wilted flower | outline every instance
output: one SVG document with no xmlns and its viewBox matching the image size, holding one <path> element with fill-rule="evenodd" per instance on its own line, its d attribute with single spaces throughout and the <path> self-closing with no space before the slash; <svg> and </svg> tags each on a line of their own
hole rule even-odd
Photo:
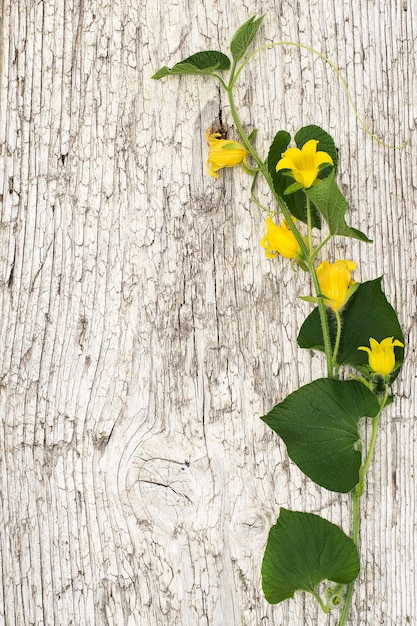
<svg viewBox="0 0 417 626">
<path fill-rule="evenodd" d="M 209 151 L 207 163 L 207 173 L 211 176 L 217 178 L 219 177 L 218 170 L 227 167 L 232 167 L 242 163 L 246 164 L 247 151 L 241 143 L 235 141 L 223 139 L 221 133 L 211 133 L 211 129 L 207 129 L 206 134 L 206 138 L 209 145 Z"/>
<path fill-rule="evenodd" d="M 321 165 L 324 164 L 333 164 L 333 160 L 329 154 L 323 151 L 317 152 L 317 148 L 318 140 L 312 139 L 304 144 L 301 149 L 295 147 L 289 148 L 281 155 L 282 157 L 278 162 L 276 166 L 276 172 L 285 169 L 290 169 L 295 180 L 301 184 L 305 188 L 310 188 L 316 179 Z"/>
<path fill-rule="evenodd" d="M 273 220 L 271 215 L 266 219 L 266 226 L 267 232 L 264 238 L 260 240 L 260 244 L 266 251 L 265 253 L 267 258 L 274 258 L 279 254 L 286 258 L 292 259 L 297 257 L 299 250 L 299 245 L 294 235 L 290 229 L 286 220 L 285 219 L 279 227 Z"/>
<path fill-rule="evenodd" d="M 393 337 L 384 338 L 380 343 L 374 339 L 370 337 L 370 348 L 361 345 L 358 349 L 368 352 L 369 365 L 373 372 L 386 376 L 387 376 L 395 369 L 395 361 L 394 346 L 403 347 L 403 343 Z"/>
<path fill-rule="evenodd" d="M 324 297 L 326 306 L 330 307 L 335 312 L 339 311 L 347 301 L 349 287 L 355 283 L 351 276 L 352 271 L 356 269 L 356 264 L 350 260 L 339 260 L 331 264 L 326 260 L 319 264 L 316 271 L 320 286 L 320 291 Z"/>
</svg>

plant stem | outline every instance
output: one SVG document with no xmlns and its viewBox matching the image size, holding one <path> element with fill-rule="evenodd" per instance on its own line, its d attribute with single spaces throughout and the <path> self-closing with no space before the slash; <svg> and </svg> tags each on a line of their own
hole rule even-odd
<svg viewBox="0 0 417 626">
<path fill-rule="evenodd" d="M 324 246 L 330 241 L 333 236 L 332 234 L 329 234 L 318 246 L 312 253 L 311 256 L 311 260 L 314 260 L 317 255 Z"/>
<path fill-rule="evenodd" d="M 362 465 L 360 472 L 360 479 L 358 484 L 356 490 L 360 498 L 364 490 L 365 480 L 366 474 L 371 462 L 373 455 L 376 442 L 379 422 L 382 412 L 385 407 L 388 398 L 389 390 L 388 384 L 386 382 L 385 388 L 385 392 L 382 400 L 380 405 L 380 409 L 376 417 L 373 418 L 372 423 L 372 432 L 371 439 L 367 455 L 365 461 Z"/>
<path fill-rule="evenodd" d="M 334 374 L 333 361 L 333 356 L 326 308 L 323 299 L 320 295 L 321 292 L 316 270 L 313 263 L 309 258 L 308 265 L 313 282 L 316 294 L 318 296 L 318 306 L 323 337 L 327 371 L 327 377 L 333 378 Z"/>
<path fill-rule="evenodd" d="M 372 421 L 372 432 L 370 444 L 366 458 L 360 469 L 359 476 L 359 482 L 352 494 L 353 521 L 352 524 L 352 539 L 359 551 L 360 529 L 360 500 L 364 491 L 366 474 L 372 459 L 375 447 L 379 422 L 381 414 L 387 402 L 389 390 L 388 384 L 386 384 L 384 395 L 380 405 L 380 409 L 376 417 Z M 348 585 L 345 601 L 338 626 L 345 626 L 351 604 L 355 580 Z"/>
<path fill-rule="evenodd" d="M 252 186 L 250 191 L 252 200 L 256 203 L 255 204 L 264 211 L 268 212 L 270 210 L 262 204 L 256 197 L 254 191 L 257 179 L 259 172 L 256 172 L 253 178 Z"/>
<path fill-rule="evenodd" d="M 352 523 L 352 539 L 359 551 L 360 523 L 360 496 L 354 490 L 352 493 L 352 514 L 353 518 Z M 345 626 L 346 622 L 351 606 L 355 581 L 352 581 L 347 587 L 346 597 L 338 626 Z"/>
<path fill-rule="evenodd" d="M 332 360 L 333 364 L 333 368 L 336 364 L 337 354 L 338 354 L 341 336 L 342 325 L 341 324 L 341 317 L 339 311 L 335 311 L 335 313 L 337 324 L 337 330 L 335 343 L 334 347 Z"/>
<path fill-rule="evenodd" d="M 271 49 L 277 46 L 294 46 L 308 51 L 320 58 L 328 64 L 336 74 L 341 82 L 350 104 L 357 119 L 367 134 L 368 134 L 379 144 L 387 148 L 395 150 L 401 150 L 410 143 L 407 141 L 400 146 L 392 146 L 387 144 L 380 139 L 373 133 L 371 131 L 360 116 L 356 108 L 351 94 L 348 87 L 347 83 L 338 67 L 327 57 L 319 51 L 299 42 L 287 41 L 279 41 L 266 44 L 256 49 L 246 57 L 235 73 L 236 64 L 234 64 L 232 75 L 229 85 L 233 86 L 237 80 L 240 74 L 249 61 L 258 53 L 265 50 Z"/>
<path fill-rule="evenodd" d="M 317 592 L 311 592 L 313 596 L 316 600 L 320 606 L 322 610 L 325 614 L 328 614 L 330 611 L 330 607 L 325 604 L 320 596 Z"/>
<path fill-rule="evenodd" d="M 294 235 L 301 251 L 302 256 L 307 260 L 307 265 L 312 278 L 316 296 L 320 295 L 320 287 L 312 256 L 312 249 L 309 250 L 303 238 L 291 218 L 291 214 L 284 200 L 275 191 L 273 182 L 267 166 L 261 159 L 249 140 L 243 128 L 235 105 L 232 90 L 236 77 L 232 78 L 226 89 L 233 119 L 240 136 L 243 144 L 256 163 L 263 175 L 273 195 L 277 202 L 290 229 Z M 322 298 L 318 296 L 318 305 L 323 336 L 326 359 L 327 373 L 327 377 L 333 377 L 333 357 L 327 316 L 325 306 Z"/>
<path fill-rule="evenodd" d="M 306 194 L 306 201 L 307 217 L 308 237 L 309 259 L 313 253 L 314 249 L 313 248 L 312 229 L 311 216 L 311 206 L 309 197 Z"/>
</svg>

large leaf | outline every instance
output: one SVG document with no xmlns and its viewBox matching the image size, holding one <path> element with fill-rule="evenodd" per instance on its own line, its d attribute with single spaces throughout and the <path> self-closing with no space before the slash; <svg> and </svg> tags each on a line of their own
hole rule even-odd
<svg viewBox="0 0 417 626">
<path fill-rule="evenodd" d="M 306 189 L 306 194 L 324 218 L 328 225 L 331 234 L 355 238 L 367 242 L 371 241 L 366 235 L 357 229 L 349 226 L 345 220 L 345 214 L 348 208 L 348 204 L 346 199 L 340 190 L 335 180 L 335 172 L 333 171 L 324 179 L 318 184 Z"/>
<path fill-rule="evenodd" d="M 262 16 L 257 19 L 253 16 L 237 30 L 231 41 L 230 48 L 235 62 L 237 62 L 243 57 L 252 41 L 256 35 L 264 16 Z"/>
<path fill-rule="evenodd" d="M 317 484 L 330 490 L 344 493 L 352 490 L 359 481 L 359 469 L 361 465 L 360 436 L 358 428 L 359 420 L 365 416 L 373 417 L 379 412 L 379 405 L 376 395 L 358 380 L 338 380 L 327 378 L 321 378 L 300 388 L 291 394 L 261 419 L 271 427 L 285 442 L 289 456 L 305 474 Z"/>
<path fill-rule="evenodd" d="M 291 138 L 289 133 L 281 130 L 276 135 L 270 147 L 267 160 L 267 165 L 273 184 L 276 194 L 282 198 L 288 207 L 292 215 L 307 224 L 307 217 L 306 200 L 304 192 L 301 190 L 286 196 L 285 192 L 290 183 L 289 177 L 282 171 L 276 171 L 276 165 L 287 148 Z M 317 228 L 321 228 L 321 220 L 317 211 L 312 206 L 312 225 Z"/>
<path fill-rule="evenodd" d="M 382 277 L 361 284 L 349 300 L 346 307 L 341 311 L 342 325 L 342 335 L 337 360 L 338 364 L 347 364 L 360 368 L 368 363 L 367 353 L 358 350 L 358 346 L 369 346 L 370 336 L 379 342 L 388 337 L 393 337 L 404 343 L 404 339 L 397 315 L 381 288 Z M 298 336 L 298 345 L 303 348 L 325 351 L 318 307 L 316 307 L 303 323 Z M 336 332 L 335 316 L 331 310 L 327 309 L 331 340 L 334 347 Z M 398 367 L 402 364 L 404 357 L 404 349 L 396 346 L 395 351 Z"/>
<path fill-rule="evenodd" d="M 282 508 L 276 524 L 270 531 L 262 565 L 262 585 L 266 600 L 273 605 L 293 596 L 296 591 L 317 593 L 317 587 L 324 579 L 342 584 L 348 584 L 356 578 L 360 569 L 358 551 L 353 541 L 336 525 L 314 514 L 301 512 L 293 512 Z"/>
<path fill-rule="evenodd" d="M 152 77 L 152 78 L 157 80 L 170 75 L 211 75 L 213 72 L 221 70 L 228 70 L 230 67 L 230 59 L 223 53 L 216 51 L 203 51 L 194 54 L 173 66 L 171 69 L 165 66 L 156 72 Z"/>
</svg>

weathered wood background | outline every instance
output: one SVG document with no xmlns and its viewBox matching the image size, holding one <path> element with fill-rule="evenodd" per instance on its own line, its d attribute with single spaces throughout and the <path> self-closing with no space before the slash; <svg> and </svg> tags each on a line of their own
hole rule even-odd
<svg viewBox="0 0 417 626">
<path fill-rule="evenodd" d="M 408 343 L 407 361 L 396 387 L 397 401 L 386 411 L 364 503 L 361 574 L 350 619 L 350 625 L 417 625 L 416 585 L 416 238 L 417 4 L 412 0 L 325 0 L 236 3 L 230 1 L 94 0 L 2 0 L 0 131 L 2 165 L 1 268 L 1 541 L 0 619 L 5 626 L 224 626 L 335 625 L 337 616 L 324 617 L 303 594 L 278 606 L 268 606 L 261 592 L 260 566 L 267 535 L 281 507 L 316 512 L 350 530 L 349 500 L 314 486 L 287 458 L 285 446 L 258 418 L 289 392 L 323 373 L 323 359 L 295 348 L 296 333 L 311 307 L 297 297 L 310 293 L 305 274 L 293 272 L 285 260 L 268 261 L 259 245 L 264 219 L 249 197 L 250 182 L 241 169 L 225 171 L 217 182 L 205 175 L 205 129 L 221 117 L 234 136 L 228 104 L 213 80 L 192 78 L 151 81 L 151 76 L 161 65 L 171 65 L 199 49 L 226 49 L 234 30 L 252 14 L 267 14 L 257 41 L 290 40 L 309 45 L 329 56 L 345 76 L 357 110 L 371 130 L 390 144 L 410 143 L 401 151 L 388 150 L 372 139 L 359 124 L 333 69 L 310 53 L 287 45 L 259 54 L 242 76 L 236 96 L 246 128 L 258 127 L 257 147 L 264 155 L 276 131 L 316 123 L 330 131 L 340 148 L 340 181 L 350 201 L 350 223 L 369 233 L 375 245 L 336 240 L 329 253 L 358 262 L 357 281 L 384 275 L 385 292 L 398 309 Z M 261 200 L 271 202 L 261 186 Z"/>
</svg>

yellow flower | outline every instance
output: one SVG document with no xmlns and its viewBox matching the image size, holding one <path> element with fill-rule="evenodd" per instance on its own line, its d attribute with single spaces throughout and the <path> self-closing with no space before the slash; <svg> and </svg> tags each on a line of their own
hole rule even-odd
<svg viewBox="0 0 417 626">
<path fill-rule="evenodd" d="M 292 259 L 296 257 L 299 251 L 299 245 L 294 235 L 290 229 L 285 219 L 280 227 L 272 221 L 272 216 L 269 216 L 266 221 L 266 226 L 267 232 L 264 238 L 260 242 L 261 246 L 266 249 L 265 253 L 267 258 L 274 258 L 279 254 L 286 258 Z"/>
<path fill-rule="evenodd" d="M 328 153 L 322 151 L 316 152 L 318 140 L 312 139 L 305 143 L 301 149 L 295 148 L 288 148 L 281 156 L 283 157 L 277 162 L 276 171 L 286 169 L 290 169 L 296 181 L 303 185 L 304 188 L 310 188 L 316 179 L 319 171 L 320 165 L 325 164 L 333 164 L 333 160 Z"/>
<path fill-rule="evenodd" d="M 206 134 L 206 138 L 209 145 L 209 153 L 207 163 L 207 173 L 211 176 L 217 178 L 219 177 L 218 170 L 225 167 L 232 167 L 242 163 L 246 164 L 247 151 L 242 144 L 231 140 L 222 139 L 220 133 L 211 133 L 211 129 L 207 129 Z"/>
<path fill-rule="evenodd" d="M 394 370 L 395 364 L 394 346 L 404 347 L 404 344 L 392 337 L 384 338 L 379 344 L 375 339 L 370 338 L 370 348 L 361 345 L 358 349 L 368 352 L 369 364 L 370 368 L 376 373 L 387 376 Z"/>
<path fill-rule="evenodd" d="M 325 299 L 325 304 L 336 312 L 345 304 L 349 287 L 355 283 L 351 277 L 351 272 L 356 269 L 356 265 L 353 261 L 339 260 L 332 264 L 325 260 L 317 268 L 317 275 L 320 286 L 320 290 Z"/>
</svg>

